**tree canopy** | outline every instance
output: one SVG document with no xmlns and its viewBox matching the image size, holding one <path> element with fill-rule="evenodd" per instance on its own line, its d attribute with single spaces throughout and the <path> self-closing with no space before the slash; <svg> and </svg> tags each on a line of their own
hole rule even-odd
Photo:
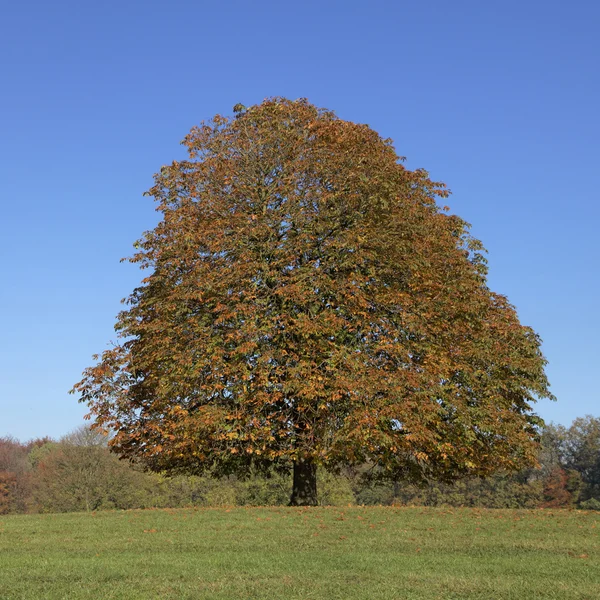
<svg viewBox="0 0 600 600">
<path fill-rule="evenodd" d="M 535 461 L 538 419 L 531 408 L 538 397 L 550 397 L 538 334 L 522 325 L 507 298 L 489 290 L 483 246 L 468 233 L 468 224 L 437 203 L 449 194 L 444 184 L 432 181 L 425 170 L 406 170 L 391 144 L 366 125 L 345 121 L 307 101 L 276 98 L 248 108 L 236 104 L 235 117 L 219 116 L 192 129 L 183 142 L 190 157 L 161 168 L 148 194 L 154 197 L 163 220 L 137 242 L 132 260 L 149 273 L 129 297 L 115 325 L 121 341 L 103 353 L 75 387 L 98 425 L 114 432 L 109 445 L 122 456 L 138 460 L 154 471 L 240 473 L 250 468 L 294 469 L 293 505 L 316 503 L 316 465 L 335 471 L 338 466 L 369 463 L 384 473 L 417 481 L 430 477 L 449 479 L 468 474 L 486 475 L 498 469 L 519 469 Z"/>
</svg>

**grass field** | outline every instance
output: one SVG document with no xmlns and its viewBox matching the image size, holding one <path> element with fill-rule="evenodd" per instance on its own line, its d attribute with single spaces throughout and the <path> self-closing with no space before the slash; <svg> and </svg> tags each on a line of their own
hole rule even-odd
<svg viewBox="0 0 600 600">
<path fill-rule="evenodd" d="M 50 515 L 0 516 L 0 596 L 1 600 L 32 599 L 270 599 L 514 599 L 525 600 L 541 598 L 598 600 L 600 596 L 600 513 L 551 510 L 523 511 L 495 510 L 356 507 L 295 509 L 283 508 L 159 510 Z"/>
</svg>

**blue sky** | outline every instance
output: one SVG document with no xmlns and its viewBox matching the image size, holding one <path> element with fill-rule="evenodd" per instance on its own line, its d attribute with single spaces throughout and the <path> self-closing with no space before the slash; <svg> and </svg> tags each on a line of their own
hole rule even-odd
<svg viewBox="0 0 600 600">
<path fill-rule="evenodd" d="M 522 321 L 540 333 L 549 363 L 548 372 L 558 403 L 540 402 L 536 409 L 546 420 L 567 424 L 578 415 L 600 415 L 597 375 L 600 362 L 598 304 L 600 294 L 598 228 L 600 212 L 596 179 L 600 162 L 600 37 L 600 3 L 589 1 L 403 1 L 205 2 L 107 1 L 101 2 L 4 2 L 0 15 L 0 141 L 2 282 L 0 286 L 0 436 L 9 434 L 24 440 L 41 435 L 59 436 L 81 424 L 86 408 L 66 393 L 112 338 L 119 302 L 141 280 L 139 270 L 118 260 L 132 253 L 132 242 L 157 222 L 152 199 L 142 197 L 159 167 L 183 155 L 179 142 L 192 126 L 216 113 L 230 113 L 234 103 L 254 104 L 269 96 L 305 97 L 349 120 L 366 123 L 393 141 L 410 168 L 422 167 L 451 188 L 450 208 L 473 225 L 472 231 L 489 250 L 490 286 L 515 303 Z"/>
</svg>

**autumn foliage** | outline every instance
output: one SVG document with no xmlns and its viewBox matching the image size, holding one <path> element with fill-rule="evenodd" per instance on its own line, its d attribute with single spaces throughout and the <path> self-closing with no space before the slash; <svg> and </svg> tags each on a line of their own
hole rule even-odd
<svg viewBox="0 0 600 600">
<path fill-rule="evenodd" d="M 538 336 L 521 322 L 506 298 L 488 289 L 482 245 L 468 234 L 468 224 L 436 203 L 449 195 L 444 185 L 430 180 L 426 171 L 405 169 L 390 142 L 365 125 L 345 121 L 302 100 L 271 99 L 228 118 L 219 115 L 191 131 L 184 141 L 190 157 L 162 168 L 148 194 L 155 198 L 163 220 L 136 244 L 137 252 L 130 260 L 149 272 L 118 317 L 119 344 L 103 353 L 75 387 L 99 426 L 114 431 L 112 449 L 157 471 L 200 473 L 242 473 L 249 468 L 295 469 L 293 504 L 316 503 L 316 464 L 327 468 L 368 463 L 384 473 L 417 481 L 427 477 L 447 478 L 521 468 L 535 461 L 537 420 L 531 407 L 536 398 L 550 396 Z"/>
</svg>

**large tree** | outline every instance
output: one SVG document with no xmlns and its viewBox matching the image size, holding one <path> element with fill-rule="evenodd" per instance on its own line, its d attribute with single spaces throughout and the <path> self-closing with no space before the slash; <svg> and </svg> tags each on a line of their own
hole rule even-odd
<svg viewBox="0 0 600 600">
<path fill-rule="evenodd" d="M 316 504 L 316 470 L 366 462 L 391 476 L 417 480 L 429 477 L 450 478 L 522 467 L 535 461 L 538 420 L 530 407 L 537 397 L 550 397 L 538 335 L 520 323 L 508 299 L 488 289 L 482 244 L 468 234 L 468 224 L 436 203 L 449 194 L 444 185 L 430 180 L 426 171 L 405 169 L 392 144 L 367 126 L 346 121 L 307 102 L 275 98 L 247 109 L 237 104 L 234 117 L 217 116 L 190 131 L 184 142 L 190 157 L 162 168 L 148 194 L 155 198 L 163 218 L 154 230 L 144 233 L 131 260 L 149 272 L 127 300 L 116 326 L 121 342 L 105 352 L 75 387 L 99 426 L 112 430 L 111 447 L 122 456 L 138 460 L 154 471 L 242 473 L 250 467 L 294 470 L 291 504 Z"/>
</svg>

